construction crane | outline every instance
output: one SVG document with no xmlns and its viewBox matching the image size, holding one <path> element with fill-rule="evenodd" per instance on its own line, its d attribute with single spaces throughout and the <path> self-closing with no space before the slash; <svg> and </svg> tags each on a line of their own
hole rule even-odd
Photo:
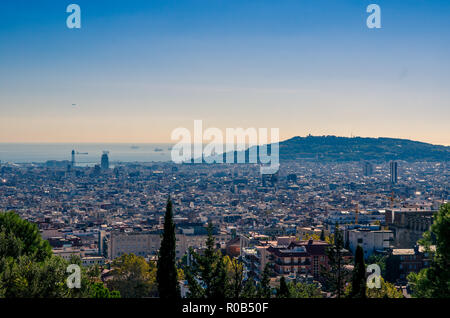
<svg viewBox="0 0 450 318">
<path fill-rule="evenodd" d="M 352 199 L 352 203 L 356 204 L 355 211 L 354 209 L 355 215 L 355 224 L 358 224 L 358 216 L 360 211 L 359 210 L 359 202 L 357 202 L 353 200 Z"/>
<path fill-rule="evenodd" d="M 394 202 L 401 203 L 403 202 L 403 200 L 397 199 L 395 197 L 394 191 L 392 191 L 391 194 L 390 198 L 389 196 L 390 202 L 390 208 L 392 209 L 394 205 Z"/>
<path fill-rule="evenodd" d="M 383 194 L 379 193 L 367 193 L 364 195 L 362 196 L 380 196 L 385 198 L 389 200 L 390 202 L 390 206 L 391 210 L 394 206 L 394 203 L 400 203 L 404 201 L 395 198 L 395 195 L 393 191 L 392 191 L 390 196 L 388 195 Z"/>
<path fill-rule="evenodd" d="M 394 202 L 402 202 L 402 200 L 399 200 L 395 198 L 395 196 L 394 191 L 392 191 L 390 196 L 389 196 L 382 194 L 368 193 L 366 194 L 373 195 L 379 195 L 389 199 L 390 203 L 390 209 L 392 210 L 394 206 Z M 360 211 L 359 210 L 359 202 L 356 202 L 355 215 L 355 224 L 358 224 L 358 216 Z"/>
</svg>

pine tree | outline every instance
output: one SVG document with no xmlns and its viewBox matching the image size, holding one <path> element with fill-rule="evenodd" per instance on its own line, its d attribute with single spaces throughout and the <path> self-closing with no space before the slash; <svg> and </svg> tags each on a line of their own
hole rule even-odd
<svg viewBox="0 0 450 318">
<path fill-rule="evenodd" d="M 184 271 L 185 272 L 185 276 L 188 283 L 189 289 L 187 296 L 189 298 L 205 298 L 205 291 L 203 287 L 201 285 L 198 279 L 199 269 L 197 263 L 193 260 L 195 260 L 195 256 L 193 255 L 197 255 L 190 246 L 189 258 L 190 257 L 192 257 L 194 264 L 191 265 L 186 267 Z"/>
<path fill-rule="evenodd" d="M 270 269 L 268 264 L 266 264 L 264 268 L 263 274 L 261 280 L 260 285 L 258 289 L 258 297 L 261 298 L 270 298 L 271 296 L 271 288 L 269 284 L 270 282 Z"/>
<path fill-rule="evenodd" d="M 252 276 L 245 281 L 243 289 L 241 296 L 243 298 L 254 298 L 257 296 L 257 292 L 255 282 Z"/>
<path fill-rule="evenodd" d="M 227 280 L 227 274 L 224 262 L 222 255 L 220 255 L 217 260 L 213 273 L 213 276 L 211 284 L 211 298 L 216 299 L 225 299 L 228 291 Z"/>
<path fill-rule="evenodd" d="M 160 298 L 169 299 L 175 299 L 180 298 L 180 288 L 178 282 L 178 275 L 175 260 L 176 262 L 176 247 L 175 226 L 173 220 L 173 211 L 172 202 L 170 196 L 167 202 L 164 225 L 163 235 L 162 237 L 157 266 L 157 274 L 158 290 Z"/>
<path fill-rule="evenodd" d="M 188 282 L 189 290 L 188 298 L 223 298 L 230 294 L 231 292 L 229 288 L 230 285 L 225 266 L 224 260 L 220 252 L 215 249 L 215 240 L 213 236 L 213 226 L 210 222 L 208 225 L 208 237 L 206 243 L 206 248 L 203 255 L 191 251 L 192 260 L 192 264 L 186 268 L 186 278 Z"/>
<path fill-rule="evenodd" d="M 213 270 L 216 265 L 218 261 L 218 256 L 215 247 L 215 241 L 213 235 L 213 226 L 210 222 L 207 229 L 208 235 L 206 243 L 206 249 L 204 253 L 203 257 L 198 258 L 198 262 L 202 269 L 201 272 L 201 279 L 205 285 L 205 294 L 207 298 L 211 298 L 213 293 L 213 276 L 214 278 Z"/>
<path fill-rule="evenodd" d="M 363 248 L 359 245 L 358 245 L 355 252 L 354 267 L 352 278 L 352 287 L 350 297 L 355 298 L 366 298 L 366 285 L 365 270 L 364 255 Z"/>
<path fill-rule="evenodd" d="M 332 292 L 339 299 L 343 294 L 344 285 L 344 281 L 348 271 L 345 269 L 345 265 L 348 265 L 344 258 L 344 241 L 342 233 L 339 229 L 338 224 L 335 225 L 333 244 L 327 248 L 326 252 L 328 259 L 328 268 L 322 268 L 322 275 L 325 280 L 325 286 L 327 290 Z"/>
</svg>

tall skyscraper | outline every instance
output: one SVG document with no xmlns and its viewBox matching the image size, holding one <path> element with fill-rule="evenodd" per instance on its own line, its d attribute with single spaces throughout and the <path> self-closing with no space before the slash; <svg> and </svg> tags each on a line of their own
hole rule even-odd
<svg viewBox="0 0 450 318">
<path fill-rule="evenodd" d="M 72 150 L 71 157 L 71 166 L 74 167 L 75 165 L 75 150 Z"/>
<path fill-rule="evenodd" d="M 398 165 L 396 161 L 391 161 L 390 164 L 390 179 L 391 183 L 396 184 L 398 180 Z"/>
<path fill-rule="evenodd" d="M 100 230 L 98 233 L 98 255 L 100 256 L 104 256 L 104 242 L 106 234 L 107 233 L 103 230 Z"/>
<path fill-rule="evenodd" d="M 104 151 L 101 158 L 101 168 L 102 170 L 106 170 L 109 169 L 109 161 L 108 152 L 106 151 Z"/>
<path fill-rule="evenodd" d="M 371 176 L 373 173 L 373 164 L 370 162 L 366 162 L 368 161 L 364 162 L 363 166 L 363 170 L 364 176 Z"/>
</svg>

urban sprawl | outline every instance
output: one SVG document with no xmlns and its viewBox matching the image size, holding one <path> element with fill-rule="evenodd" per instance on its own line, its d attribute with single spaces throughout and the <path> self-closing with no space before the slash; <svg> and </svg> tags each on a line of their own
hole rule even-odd
<svg viewBox="0 0 450 318">
<path fill-rule="evenodd" d="M 308 160 L 282 162 L 277 174 L 261 175 L 259 164 L 177 164 L 170 162 L 144 163 L 109 163 L 108 153 L 104 153 L 95 167 L 78 166 L 72 153 L 72 160 L 41 163 L 2 163 L 0 167 L 0 211 L 14 210 L 23 218 L 38 225 L 42 237 L 50 242 L 54 253 L 68 260 L 74 255 L 80 256 L 84 266 L 101 265 L 106 280 L 109 265 L 114 258 L 131 253 L 151 261 L 156 259 L 160 247 L 166 203 L 169 195 L 173 203 L 176 232 L 176 257 L 181 260 L 191 248 L 199 252 L 205 248 L 208 222 L 213 224 L 216 243 L 223 253 L 242 262 L 245 276 L 259 280 L 267 263 L 272 269 L 271 284 L 276 285 L 282 276 L 287 280 L 300 279 L 311 283 L 320 281 L 320 267 L 326 263 L 326 249 L 330 242 L 322 238 L 331 236 L 337 223 L 342 231 L 349 258 L 359 244 L 363 247 L 365 260 L 377 254 L 397 261 L 391 279 L 406 297 L 409 293 L 406 276 L 430 265 L 429 255 L 417 242 L 433 222 L 433 215 L 449 197 L 448 187 L 449 173 L 446 163 L 432 162 L 323 162 Z"/>
</svg>

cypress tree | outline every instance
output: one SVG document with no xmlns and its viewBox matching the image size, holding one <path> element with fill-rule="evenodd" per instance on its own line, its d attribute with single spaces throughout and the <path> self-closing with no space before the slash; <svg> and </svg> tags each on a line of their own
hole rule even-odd
<svg viewBox="0 0 450 318">
<path fill-rule="evenodd" d="M 162 237 L 157 266 L 157 275 L 158 289 L 160 298 L 169 299 L 175 299 L 180 298 L 180 288 L 178 282 L 178 275 L 175 261 L 176 259 L 176 247 L 175 226 L 173 220 L 173 211 L 172 202 L 170 196 L 167 202 L 164 225 L 163 235 Z"/>
<path fill-rule="evenodd" d="M 363 248 L 359 245 L 358 245 L 355 252 L 354 264 L 354 268 L 352 278 L 352 288 L 350 296 L 354 298 L 366 298 L 366 285 L 365 270 L 364 255 Z"/>
<path fill-rule="evenodd" d="M 288 287 L 285 279 L 283 275 L 280 280 L 280 286 L 277 292 L 277 297 L 280 298 L 289 298 L 290 296 L 289 289 Z"/>
<path fill-rule="evenodd" d="M 325 241 L 325 234 L 323 228 L 321 232 L 320 239 L 321 241 Z"/>
</svg>

